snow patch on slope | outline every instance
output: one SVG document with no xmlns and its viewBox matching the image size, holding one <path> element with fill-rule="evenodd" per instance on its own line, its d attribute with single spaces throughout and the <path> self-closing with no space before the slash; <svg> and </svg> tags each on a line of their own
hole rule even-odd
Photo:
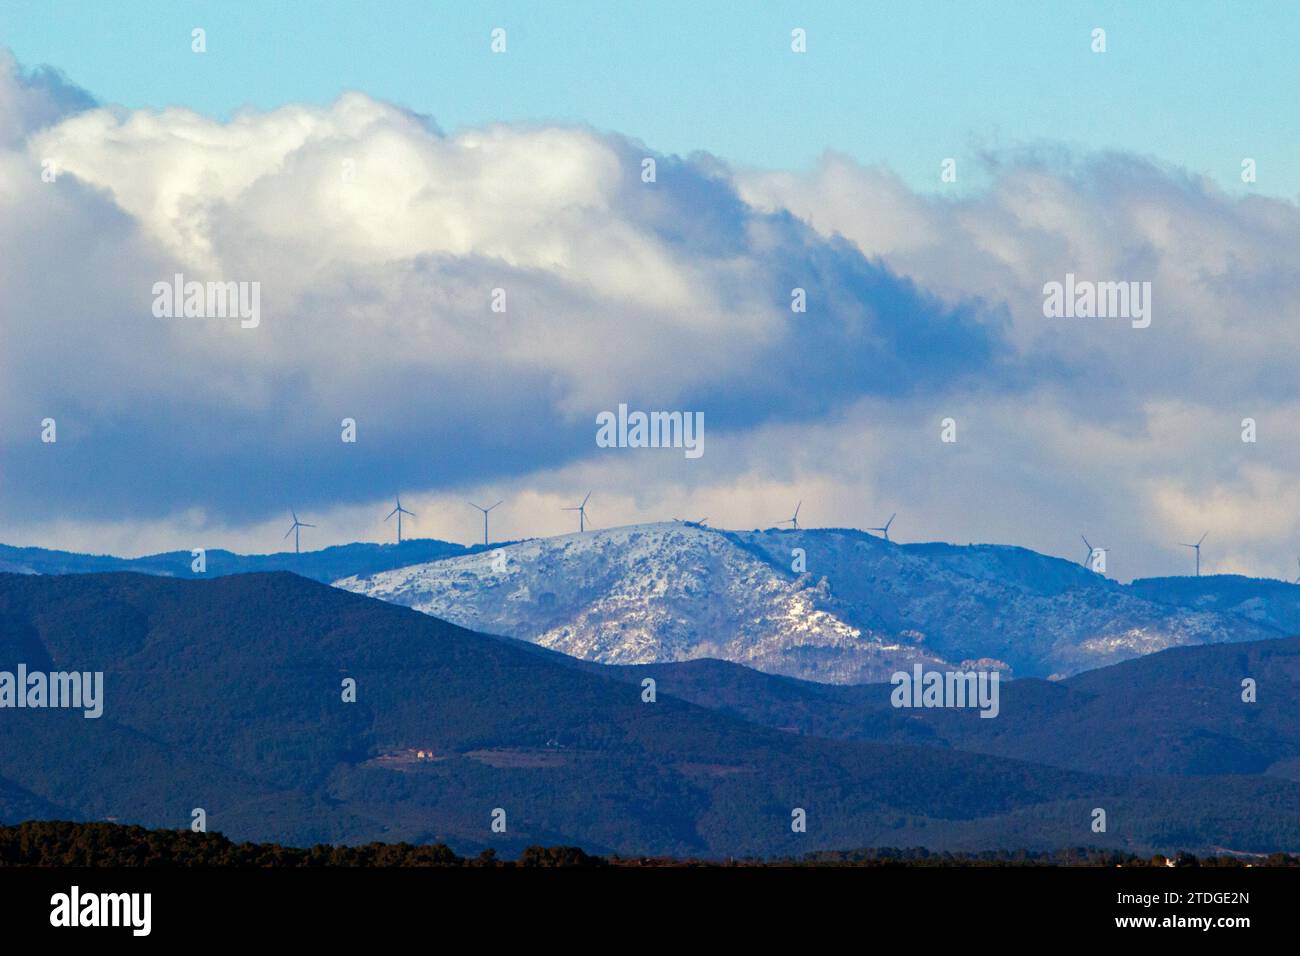
<svg viewBox="0 0 1300 956">
<path fill-rule="evenodd" d="M 885 639 L 871 629 L 846 623 L 835 611 L 826 581 L 812 574 L 796 575 L 744 551 L 718 531 L 674 523 L 633 526 L 524 542 L 477 555 L 338 581 L 337 586 L 411 607 L 466 627 L 522 638 L 575 657 L 611 664 L 651 663 L 711 657 L 742 663 L 763 671 L 841 684 L 885 680 L 891 673 L 918 660 L 936 662 L 910 642 Z"/>
</svg>

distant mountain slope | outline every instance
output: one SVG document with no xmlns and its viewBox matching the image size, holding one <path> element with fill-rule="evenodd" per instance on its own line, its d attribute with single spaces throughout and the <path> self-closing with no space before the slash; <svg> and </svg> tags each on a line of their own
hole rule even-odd
<svg viewBox="0 0 1300 956">
<path fill-rule="evenodd" d="M 475 553 L 481 546 L 469 547 L 432 539 L 411 539 L 399 544 L 355 543 L 297 554 L 286 552 L 264 555 L 242 555 L 219 549 L 206 551 L 206 575 L 211 576 L 262 571 L 287 571 L 326 583 L 352 574 L 368 574 L 408 565 Z M 169 552 L 137 558 L 123 558 L 106 555 L 90 555 L 36 548 L 21 548 L 0 544 L 0 572 L 39 574 L 97 573 L 115 571 L 134 571 L 146 574 L 187 578 L 198 577 L 191 570 L 193 558 L 189 551 Z"/>
<path fill-rule="evenodd" d="M 1238 644 L 1175 648 L 1053 682 L 1031 679 L 1005 682 L 1000 689 L 1000 717 L 987 721 L 971 711 L 894 709 L 890 703 L 891 684 L 832 686 L 763 674 L 720 660 L 601 669 L 634 684 L 653 676 L 661 691 L 763 724 L 805 734 L 958 748 L 1089 772 L 1168 775 L 1265 774 L 1300 781 L 1300 637 Z M 1242 680 L 1256 680 L 1257 702 L 1242 701 Z"/>
<path fill-rule="evenodd" d="M 1232 614 L 1288 634 L 1300 634 L 1300 585 L 1277 580 L 1251 578 L 1235 575 L 1204 575 L 1198 576 L 1137 579 L 1129 586 L 1133 593 L 1149 600 L 1186 608 Z"/>
<path fill-rule="evenodd" d="M 340 586 L 490 632 L 529 639 L 564 654 L 607 663 L 716 657 L 742 662 L 767 671 L 797 673 L 828 681 L 855 681 L 884 673 L 918 660 L 935 661 L 912 640 L 900 641 L 845 622 L 834 599 L 815 574 L 801 577 L 784 571 L 717 532 L 667 523 L 529 541 L 456 562 L 440 562 L 337 582 Z"/>
<path fill-rule="evenodd" d="M 70 813 L 66 809 L 42 799 L 5 779 L 0 778 L 0 820 L 58 819 L 67 817 Z"/>
<path fill-rule="evenodd" d="M 1281 637 L 1267 622 L 1157 602 L 1070 562 L 1005 546 L 898 545 L 855 530 L 732 532 L 664 522 L 523 542 L 494 552 L 339 580 L 337 586 L 412 607 L 478 630 L 525 639 L 585 659 L 616 665 L 713 657 L 745 664 L 767 672 L 833 683 L 884 681 L 894 670 L 918 662 L 985 660 L 984 667 L 1009 669 L 1020 676 L 1061 676 L 1172 646 Z"/>
<path fill-rule="evenodd" d="M 120 574 L 43 577 L 0 575 L 0 671 L 28 666 L 105 671 L 105 715 L 89 721 L 78 712 L 0 709 L 0 769 L 14 796 L 0 808 L 42 800 L 66 816 L 175 827 L 188 826 L 191 808 L 205 808 L 209 827 L 233 837 L 287 842 L 392 840 L 445 841 L 466 853 L 490 844 L 504 851 L 539 842 L 574 844 L 602 852 L 761 855 L 858 846 L 917 845 L 956 849 L 1096 845 L 1144 851 L 1220 847 L 1262 852 L 1300 847 L 1300 785 L 1250 777 L 1195 780 L 1113 778 L 931 747 L 805 737 L 772 730 L 663 695 L 653 704 L 641 702 L 641 688 L 507 640 L 478 635 L 423 615 L 277 572 L 191 581 Z M 1091 809 L 1105 807 L 1112 822 L 1104 835 L 1090 832 Z M 507 811 L 508 830 L 496 836 L 488 828 L 494 807 Z M 791 810 L 808 811 L 808 833 L 791 832 Z M 341 681 L 357 680 L 357 703 L 340 700 Z"/>
</svg>

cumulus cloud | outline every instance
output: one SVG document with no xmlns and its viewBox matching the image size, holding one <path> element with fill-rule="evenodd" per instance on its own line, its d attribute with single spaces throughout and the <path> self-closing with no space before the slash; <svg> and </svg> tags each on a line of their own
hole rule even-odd
<svg viewBox="0 0 1300 956">
<path fill-rule="evenodd" d="M 738 192 L 754 208 L 791 213 L 828 238 L 838 236 L 947 301 L 981 300 L 1002 305 L 1026 388 L 1010 401 L 999 395 L 935 406 L 961 409 L 978 436 L 963 451 L 984 464 L 965 473 L 969 482 L 997 480 L 1003 492 L 987 506 L 1005 513 L 1008 497 L 1028 509 L 1015 541 L 1041 547 L 1045 530 L 1058 541 L 1098 525 L 1122 544 L 1111 557 L 1131 575 L 1185 570 L 1177 542 L 1211 528 L 1221 550 L 1206 549 L 1207 567 L 1220 571 L 1287 574 L 1300 527 L 1284 487 L 1300 465 L 1300 447 L 1294 439 L 1300 304 L 1300 207 L 1283 199 L 1227 196 L 1211 183 L 1135 156 L 1081 156 L 1040 152 L 1001 157 L 990 171 L 992 187 L 956 198 L 913 193 L 890 173 L 831 154 L 808 176 L 758 170 L 737 174 Z M 1043 286 L 1068 274 L 1094 281 L 1151 281 L 1154 321 L 1141 331 L 1122 320 L 1044 318 Z M 1242 421 L 1256 420 L 1258 441 L 1242 443 Z"/>
<path fill-rule="evenodd" d="M 0 48 L 0 146 L 19 146 L 28 134 L 63 118 L 94 107 L 96 103 L 90 94 L 69 82 L 61 72 L 47 66 L 23 71 L 10 51 Z"/>
<path fill-rule="evenodd" d="M 712 160 L 658 156 L 657 183 L 642 182 L 643 146 L 582 128 L 496 126 L 444 135 L 427 119 L 351 93 L 326 109 L 293 106 L 216 121 L 178 108 L 157 112 L 97 107 L 34 125 L 3 156 L 5 246 L 21 250 L 0 266 L 10 320 L 5 384 L 7 505 L 73 504 L 89 518 L 121 518 L 199 507 L 226 520 L 256 520 L 292 500 L 304 506 L 363 500 L 397 489 L 435 488 L 474 478 L 511 478 L 592 454 L 595 413 L 618 405 L 705 411 L 712 434 L 832 414 L 855 394 L 904 394 L 985 373 L 1006 359 L 999 314 L 964 303 L 944 303 L 839 240 L 826 239 L 788 214 L 759 212 L 740 200 L 727 170 Z M 191 280 L 260 282 L 263 319 L 255 330 L 221 319 L 158 319 L 151 314 L 152 287 L 178 273 Z M 33 444 L 33 423 L 49 415 L 60 422 L 58 446 Z M 2 102 L 21 101 L 32 80 L 10 69 Z M 346 447 L 337 438 L 343 417 L 358 420 L 359 442 Z M 60 178 L 47 184 L 38 176 L 42 156 L 54 159 Z M 794 287 L 807 289 L 808 313 L 789 309 Z M 505 312 L 492 311 L 494 290 L 503 290 Z"/>
<path fill-rule="evenodd" d="M 1275 397 L 1292 393 L 1290 384 L 1267 373 L 1291 369 L 1300 325 L 1285 320 L 1300 308 L 1300 279 L 1293 265 L 1300 240 L 1300 207 L 1276 198 L 1228 196 L 1211 183 L 1133 156 L 1103 155 L 1077 158 L 1055 152 L 1006 157 L 996 166 L 991 189 L 956 199 L 914 194 L 887 171 L 863 167 L 831 154 L 811 176 L 756 171 L 738 176 L 739 194 L 757 209 L 790 211 L 825 236 L 843 236 L 863 253 L 951 301 L 978 297 L 1005 305 L 1017 352 L 1034 360 L 1104 375 L 1107 385 L 1129 378 L 1149 396 L 1187 395 L 1187 376 L 1200 376 L 1200 392 L 1221 401 L 1229 396 Z M 1043 285 L 1071 273 L 1092 281 L 1151 281 L 1155 312 L 1152 327 L 1135 333 L 1123 322 L 1043 318 Z"/>
<path fill-rule="evenodd" d="M 873 526 L 897 510 L 901 537 L 1007 541 L 1074 557 L 1078 532 L 1102 538 L 1121 577 L 1182 569 L 1177 541 L 1210 529 L 1223 550 L 1205 552 L 1207 568 L 1283 574 L 1292 561 L 1295 392 L 1300 209 L 1286 200 L 1228 197 L 1205 182 L 1136 157 L 1032 153 L 999 157 L 985 189 L 955 197 L 916 194 L 890 173 L 831 154 L 810 174 L 736 169 L 710 156 L 670 157 L 620 135 L 576 127 L 502 125 L 444 133 L 431 120 L 353 92 L 326 108 L 291 106 L 217 121 L 185 110 L 135 111 L 99 106 L 52 71 L 25 71 L 0 58 L 0 462 L 0 516 L 28 542 L 136 553 L 218 535 L 222 546 L 267 550 L 288 505 L 316 515 L 323 543 L 384 535 L 382 502 L 398 492 L 421 513 L 419 533 L 474 540 L 477 519 L 462 500 L 483 487 L 510 498 L 493 522 L 509 538 L 566 530 L 561 503 L 599 487 L 599 524 L 704 514 L 730 527 L 768 526 L 801 497 L 812 524 Z M 594 415 L 619 404 L 706 413 L 705 458 L 595 448 Z M 1069 273 L 1091 280 L 1152 282 L 1153 325 L 1138 331 L 1122 320 L 1044 319 L 1042 286 Z M 262 323 L 153 317 L 151 287 L 179 272 L 189 279 L 260 282 Z M 38 441 L 42 418 L 58 419 L 58 444 Z M 1258 443 L 1240 442 L 1241 418 L 1258 420 Z M 339 441 L 342 418 L 358 420 L 358 443 Z M 957 444 L 938 441 L 944 417 L 957 419 Z M 807 313 L 790 311 L 793 288 L 806 290 Z M 641 181 L 645 158 L 657 161 L 656 183 Z M 60 177 L 42 182 L 42 162 L 53 159 Z M 506 312 L 491 310 L 495 289 L 504 290 Z"/>
</svg>

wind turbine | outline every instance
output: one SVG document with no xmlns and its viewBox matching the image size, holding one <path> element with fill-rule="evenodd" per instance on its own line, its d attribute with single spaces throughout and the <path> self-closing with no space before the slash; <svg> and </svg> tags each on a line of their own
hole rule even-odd
<svg viewBox="0 0 1300 956">
<path fill-rule="evenodd" d="M 400 546 L 402 539 L 401 535 L 402 519 L 403 514 L 413 517 L 415 517 L 415 514 L 403 508 L 400 502 L 400 495 L 396 500 L 396 507 L 385 519 L 385 521 L 390 520 L 395 514 L 397 517 L 397 542 Z"/>
<path fill-rule="evenodd" d="M 293 534 L 295 539 L 295 554 L 300 554 L 300 546 L 299 529 L 305 527 L 314 529 L 315 525 L 300 522 L 297 518 L 295 510 L 291 509 L 291 513 L 293 522 L 290 528 L 284 537 L 286 540 L 290 534 Z"/>
<path fill-rule="evenodd" d="M 889 541 L 889 528 L 892 524 L 892 522 L 896 516 L 895 512 L 883 527 L 869 528 L 865 530 L 872 531 L 877 531 L 882 532 L 884 540 Z"/>
<path fill-rule="evenodd" d="M 797 517 L 802 503 L 800 499 L 791 518 L 778 522 L 777 526 L 783 525 L 788 523 L 792 525 L 792 530 L 798 530 L 799 525 L 798 524 Z"/>
<path fill-rule="evenodd" d="M 470 505 L 483 513 L 484 527 L 484 545 L 488 545 L 488 513 L 503 502 L 499 500 L 498 502 L 488 508 L 484 508 L 472 502 L 469 502 Z"/>
<path fill-rule="evenodd" d="M 705 517 L 692 521 L 686 519 L 682 519 L 674 517 L 673 521 L 689 525 L 695 525 L 703 527 L 709 518 L 706 515 Z"/>
<path fill-rule="evenodd" d="M 1201 544 L 1207 536 L 1209 532 L 1205 532 L 1196 544 L 1189 544 L 1183 543 L 1182 546 L 1183 546 L 1195 549 L 1196 559 L 1196 575 L 1200 577 L 1200 550 Z"/>
<path fill-rule="evenodd" d="M 578 511 L 580 520 L 580 533 L 585 531 L 585 506 L 592 492 L 590 490 L 579 506 L 565 507 L 560 510 Z"/>
<path fill-rule="evenodd" d="M 1093 548 L 1087 540 L 1086 536 L 1080 536 L 1087 549 L 1087 554 L 1083 566 L 1089 570 L 1096 572 L 1097 568 L 1094 565 L 1094 556 L 1099 552 L 1103 555 L 1107 554 L 1110 549 L 1105 549 Z"/>
<path fill-rule="evenodd" d="M 1293 583 L 1300 583 L 1300 576 L 1297 576 L 1297 577 Z M 1300 557 L 1297 558 L 1297 564 L 1299 568 L 1300 566 Z"/>
</svg>

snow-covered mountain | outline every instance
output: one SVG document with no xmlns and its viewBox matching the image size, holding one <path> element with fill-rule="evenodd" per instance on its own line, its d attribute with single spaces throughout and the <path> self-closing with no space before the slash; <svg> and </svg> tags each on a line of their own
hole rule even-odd
<svg viewBox="0 0 1300 956">
<path fill-rule="evenodd" d="M 976 661 L 1023 676 L 1061 676 L 1177 645 L 1250 640 L 1280 636 L 1278 628 L 1242 616 L 1177 607 L 1155 601 L 1070 562 L 1007 546 L 898 545 L 855 530 L 826 529 L 732 532 L 679 523 L 658 523 L 527 541 L 467 556 L 341 579 L 337 586 L 422 611 L 473 629 L 525 639 L 578 658 L 619 665 L 714 657 L 748 665 L 763 671 L 831 683 L 879 681 L 919 660 L 929 666 Z"/>
</svg>

